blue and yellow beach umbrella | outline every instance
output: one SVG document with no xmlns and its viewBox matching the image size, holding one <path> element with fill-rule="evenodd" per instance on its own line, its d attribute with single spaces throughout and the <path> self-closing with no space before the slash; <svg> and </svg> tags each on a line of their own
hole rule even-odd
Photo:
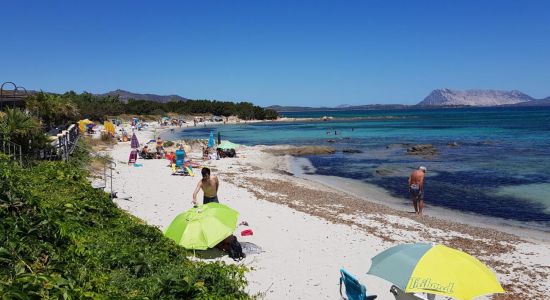
<svg viewBox="0 0 550 300">
<path fill-rule="evenodd" d="M 391 282 L 406 292 L 411 293 L 419 292 L 443 295 L 462 300 L 469 300 L 484 295 L 504 292 L 494 273 L 486 266 L 478 260 L 464 252 L 441 245 L 435 245 L 423 243 L 405 244 L 392 247 L 384 251 L 372 258 L 372 263 L 368 273 L 382 278 Z"/>
</svg>

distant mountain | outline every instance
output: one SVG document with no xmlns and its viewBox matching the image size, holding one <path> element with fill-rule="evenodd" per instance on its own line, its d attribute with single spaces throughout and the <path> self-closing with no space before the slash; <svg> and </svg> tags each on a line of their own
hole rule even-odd
<svg viewBox="0 0 550 300">
<path fill-rule="evenodd" d="M 508 91 L 494 90 L 468 90 L 464 91 L 445 89 L 436 89 L 429 94 L 424 100 L 416 105 L 423 106 L 490 106 L 509 105 L 531 101 L 535 99 L 517 90 Z"/>
<path fill-rule="evenodd" d="M 135 93 L 119 89 L 116 90 L 108 92 L 103 94 L 96 94 L 99 96 L 118 96 L 120 100 L 126 102 L 130 99 L 141 100 L 146 100 L 163 103 L 168 102 L 173 100 L 176 101 L 186 101 L 190 99 L 182 97 L 178 95 L 165 95 L 147 94 L 143 94 Z"/>
</svg>

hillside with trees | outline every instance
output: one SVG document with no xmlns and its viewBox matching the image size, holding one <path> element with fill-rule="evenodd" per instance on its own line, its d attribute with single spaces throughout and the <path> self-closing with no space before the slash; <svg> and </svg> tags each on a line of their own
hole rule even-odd
<svg viewBox="0 0 550 300">
<path fill-rule="evenodd" d="M 65 103 L 66 106 L 74 105 L 78 112 L 75 116 L 77 118 L 87 118 L 99 120 L 103 119 L 107 116 L 114 116 L 122 114 L 151 115 L 163 115 L 169 113 L 173 113 L 183 115 L 210 114 L 220 116 L 236 116 L 244 120 L 270 120 L 278 118 L 278 114 L 275 110 L 262 108 L 249 102 L 235 102 L 211 100 L 174 100 L 163 103 L 155 101 L 138 99 L 129 99 L 123 102 L 118 96 L 108 95 L 94 95 L 90 93 L 84 93 L 78 94 L 71 91 L 60 95 L 41 92 L 30 96 L 27 102 L 31 111 L 37 107 L 47 105 L 42 103 L 48 102 L 59 103 Z M 37 113 L 42 113 L 42 109 L 37 109 Z"/>
</svg>

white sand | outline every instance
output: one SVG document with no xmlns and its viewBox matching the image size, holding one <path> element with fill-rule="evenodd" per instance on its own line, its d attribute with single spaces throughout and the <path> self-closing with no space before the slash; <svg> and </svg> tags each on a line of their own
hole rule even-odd
<svg viewBox="0 0 550 300">
<path fill-rule="evenodd" d="M 219 193 L 220 201 L 239 211 L 241 220 L 246 220 L 254 232 L 253 236 L 241 237 L 238 233 L 246 227 L 239 227 L 236 232 L 241 242 L 250 242 L 262 248 L 263 252 L 250 255 L 241 262 L 251 269 L 247 276 L 249 283 L 248 289 L 251 294 L 261 293 L 265 299 L 338 299 L 339 268 L 344 267 L 357 276 L 360 281 L 367 286 L 368 293 L 377 294 L 379 299 L 395 299 L 389 292 L 390 283 L 367 274 L 371 257 L 394 244 L 368 234 L 358 227 L 330 223 L 324 219 L 296 211 L 286 206 L 258 199 L 245 188 L 226 182 L 226 174 L 246 171 L 246 165 L 271 166 L 275 163 L 282 163 L 280 158 L 274 158 L 258 151 L 258 146 L 239 150 L 240 158 L 209 161 L 206 165 L 213 167 L 221 182 Z M 151 225 L 164 229 L 176 215 L 191 207 L 192 193 L 200 177 L 172 176 L 166 160 L 138 160 L 142 167 L 127 166 L 130 143 L 118 143 L 110 153 L 117 163 L 114 188 L 119 194 L 131 196 L 128 200 L 114 199 L 119 206 Z M 507 262 L 530 268 L 537 268 L 537 264 L 550 268 L 550 245 L 544 242 L 526 243 L 520 245 L 520 250 L 511 257 L 501 258 Z M 423 241 L 417 232 L 391 226 L 385 229 L 388 235 L 399 242 Z M 413 220 L 390 216 L 383 216 L 390 222 L 399 225 L 423 226 Z M 258 178 L 280 178 L 285 176 L 266 170 L 255 173 Z M 153 127 L 145 131 L 137 132 L 140 142 L 153 139 Z M 453 236 L 462 234 L 427 228 L 435 236 Z M 367 216 L 353 215 L 348 217 L 360 222 L 377 222 Z M 321 185 L 302 179 L 295 179 L 306 185 L 321 189 Z M 540 290 L 550 290 L 550 283 L 541 279 Z M 498 274 L 499 280 L 509 284 L 507 274 Z M 227 256 L 218 259 L 233 263 Z M 201 153 L 192 153 L 191 157 L 197 159 Z"/>
</svg>

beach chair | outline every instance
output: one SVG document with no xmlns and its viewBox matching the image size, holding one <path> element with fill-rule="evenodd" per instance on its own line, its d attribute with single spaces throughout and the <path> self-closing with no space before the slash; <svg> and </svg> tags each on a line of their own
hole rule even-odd
<svg viewBox="0 0 550 300">
<path fill-rule="evenodd" d="M 180 149 L 181 150 L 176 150 L 175 155 L 175 164 L 173 164 L 172 175 L 188 175 L 188 173 L 184 165 L 185 157 L 185 151 Z"/>
<path fill-rule="evenodd" d="M 419 294 L 406 293 L 398 287 L 394 285 L 390 288 L 390 291 L 394 296 L 396 300 L 434 300 L 436 295 L 432 294 L 427 294 L 427 298 Z"/>
<path fill-rule="evenodd" d="M 339 270 L 341 275 L 340 280 L 340 294 L 342 299 L 353 300 L 373 300 L 377 298 L 377 295 L 372 295 L 366 296 L 366 288 L 364 285 L 360 284 L 358 280 L 344 269 L 343 268 Z M 342 289 L 343 284 L 344 285 L 347 298 L 343 296 Z"/>
</svg>

